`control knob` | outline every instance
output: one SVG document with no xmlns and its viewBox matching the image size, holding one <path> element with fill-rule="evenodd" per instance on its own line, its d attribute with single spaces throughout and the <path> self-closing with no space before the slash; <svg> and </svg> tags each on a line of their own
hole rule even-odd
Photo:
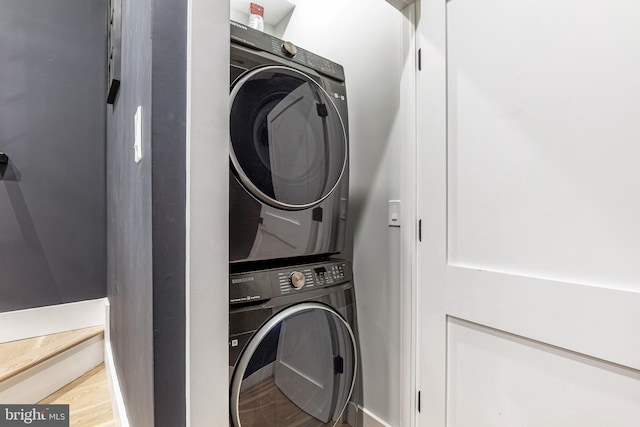
<svg viewBox="0 0 640 427">
<path fill-rule="evenodd" d="M 297 54 L 297 50 L 296 46 L 292 43 L 287 41 L 285 41 L 282 46 L 282 52 L 287 56 L 292 58 L 296 56 Z"/>
<path fill-rule="evenodd" d="M 305 277 L 303 273 L 296 271 L 295 271 L 290 274 L 290 279 L 291 283 L 294 288 L 298 289 L 302 288 L 305 284 Z"/>
</svg>

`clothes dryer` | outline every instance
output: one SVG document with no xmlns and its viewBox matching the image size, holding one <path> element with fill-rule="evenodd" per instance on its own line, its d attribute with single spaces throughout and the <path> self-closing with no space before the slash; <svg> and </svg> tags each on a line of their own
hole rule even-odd
<svg viewBox="0 0 640 427">
<path fill-rule="evenodd" d="M 350 263 L 342 260 L 331 260 L 320 263 L 299 265 L 294 267 L 245 272 L 230 275 L 230 330 L 229 337 L 230 389 L 230 418 L 234 427 L 347 426 L 344 412 L 353 393 L 358 367 L 358 349 L 355 301 Z"/>
<path fill-rule="evenodd" d="M 348 124 L 346 91 L 343 67 L 299 47 L 232 21 L 231 26 L 230 105 L 230 262 L 235 263 L 334 254 L 343 250 L 345 241 L 348 194 Z"/>
</svg>

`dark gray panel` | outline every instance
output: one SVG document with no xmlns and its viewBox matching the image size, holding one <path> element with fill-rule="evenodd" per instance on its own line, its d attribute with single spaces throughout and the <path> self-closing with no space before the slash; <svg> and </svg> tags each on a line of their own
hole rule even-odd
<svg viewBox="0 0 640 427">
<path fill-rule="evenodd" d="M 105 293 L 106 250 L 105 237 L 105 130 L 106 0 L 4 0 L 0 5 L 0 151 L 8 154 L 9 162 L 0 179 L 0 312 L 103 297 Z"/>
<path fill-rule="evenodd" d="M 109 106 L 107 111 L 108 143 L 107 155 L 108 243 L 108 294 L 111 305 L 111 339 L 115 362 L 131 426 L 154 426 L 153 399 L 154 370 L 153 363 L 153 299 L 151 197 L 151 54 L 151 0 L 122 0 L 122 84 L 113 106 Z M 138 106 L 142 106 L 142 136 L 143 158 L 139 164 L 134 163 L 134 115 Z"/>
<path fill-rule="evenodd" d="M 162 0 L 122 0 L 122 82 L 119 93 L 108 115 L 108 210 L 109 296 L 112 306 L 112 343 L 121 384 L 131 424 L 137 426 L 149 425 L 178 427 L 185 425 L 185 209 L 186 197 L 186 1 Z M 143 107 L 143 158 L 140 164 L 134 164 L 133 139 L 134 114 L 138 105 Z"/>
<path fill-rule="evenodd" d="M 185 344 L 186 322 L 185 312 L 186 182 L 186 69 L 187 37 L 187 0 L 153 0 L 153 80 L 152 91 L 153 153 L 153 252 L 154 314 L 155 426 L 179 427 L 186 425 Z"/>
</svg>

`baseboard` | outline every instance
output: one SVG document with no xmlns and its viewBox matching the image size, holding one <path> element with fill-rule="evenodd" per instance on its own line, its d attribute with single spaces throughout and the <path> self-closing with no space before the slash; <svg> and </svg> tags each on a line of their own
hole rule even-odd
<svg viewBox="0 0 640 427">
<path fill-rule="evenodd" d="M 113 416 L 116 427 L 130 427 L 123 396 L 121 390 L 110 341 L 110 308 L 108 300 L 105 305 L 105 343 L 104 350 L 105 368 L 112 407 Z"/>
<path fill-rule="evenodd" d="M 361 413 L 362 421 L 362 427 L 392 427 L 367 409 L 360 406 L 358 406 L 359 412 Z"/>
<path fill-rule="evenodd" d="M 0 331 L 0 343 L 53 334 L 88 327 L 104 325 L 104 309 L 106 298 L 90 300 L 64 304 L 0 313 L 0 323 L 2 327 Z"/>
<path fill-rule="evenodd" d="M 103 336 L 99 335 L 92 338 L 5 381 L 0 386 L 0 401 L 4 404 L 34 404 L 48 396 L 102 363 L 104 355 L 103 350 Z"/>
</svg>

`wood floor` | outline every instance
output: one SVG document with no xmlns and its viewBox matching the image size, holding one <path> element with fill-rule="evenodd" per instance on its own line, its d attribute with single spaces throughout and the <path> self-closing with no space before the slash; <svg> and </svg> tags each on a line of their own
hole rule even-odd
<svg viewBox="0 0 640 427">
<path fill-rule="evenodd" d="M 0 344 L 0 382 L 9 379 L 46 360 L 50 359 L 72 347 L 103 333 L 103 327 L 94 327 L 81 329 L 50 335 L 15 341 Z"/>
<path fill-rule="evenodd" d="M 0 385 L 9 384 L 19 378 L 32 372 L 41 372 L 42 368 L 59 356 L 75 351 L 77 347 L 97 338 L 102 339 L 103 333 L 103 326 L 75 330 L 44 336 L 9 342 L 0 344 Z M 70 404 L 69 410 L 70 426 L 83 427 L 100 427 L 115 426 L 113 417 L 104 364 L 101 364 L 39 402 L 43 404 Z M 34 401 L 22 402 L 28 404 Z"/>
<path fill-rule="evenodd" d="M 70 404 L 70 426 L 75 427 L 111 427 L 115 426 L 104 364 L 103 363 L 66 386 L 44 399 L 38 403 L 45 404 Z"/>
</svg>

